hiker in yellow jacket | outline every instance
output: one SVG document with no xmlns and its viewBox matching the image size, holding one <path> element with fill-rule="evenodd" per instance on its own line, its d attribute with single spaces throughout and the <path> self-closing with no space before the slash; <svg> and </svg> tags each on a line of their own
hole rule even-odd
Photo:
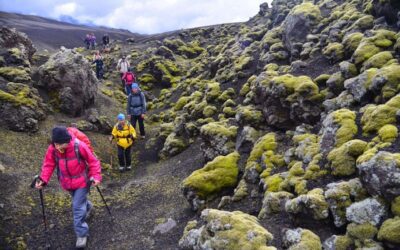
<svg viewBox="0 0 400 250">
<path fill-rule="evenodd" d="M 118 122 L 114 127 L 112 131 L 112 135 L 110 138 L 110 143 L 114 139 L 116 140 L 118 149 L 119 167 L 119 171 L 122 172 L 125 170 L 131 170 L 131 150 L 133 143 L 136 138 L 136 132 L 133 126 L 129 122 L 125 120 L 125 114 L 120 114 L 117 116 Z"/>
</svg>

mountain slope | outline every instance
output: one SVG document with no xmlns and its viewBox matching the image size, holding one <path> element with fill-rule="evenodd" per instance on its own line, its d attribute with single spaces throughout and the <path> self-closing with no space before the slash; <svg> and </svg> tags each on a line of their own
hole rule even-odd
<svg viewBox="0 0 400 250">
<path fill-rule="evenodd" d="M 148 101 L 146 124 L 149 134 L 134 146 L 134 173 L 119 174 L 115 168 L 115 149 L 108 144 L 106 136 L 100 133 L 101 124 L 93 119 L 93 110 L 87 109 L 78 117 L 70 117 L 56 107 L 65 100 L 63 93 L 44 88 L 29 74 L 57 74 L 52 65 L 43 64 L 42 71 L 20 59 L 15 67 L 15 60 L 6 60 L 7 70 L 0 68 L 0 75 L 12 81 L 26 83 L 32 92 L 15 92 L 16 84 L 0 81 L 3 92 L 0 108 L 8 108 L 14 103 L 17 113 L 35 104 L 44 109 L 48 106 L 51 111 L 49 115 L 36 123 L 38 131 L 32 135 L 0 129 L 1 135 L 7 143 L 0 146 L 0 160 L 6 168 L 0 176 L 5 206 L 14 208 L 0 210 L 3 218 L 5 241 L 10 246 L 27 245 L 31 248 L 43 247 L 44 237 L 39 219 L 40 211 L 37 194 L 23 188 L 13 189 L 38 170 L 45 147 L 46 136 L 54 123 L 78 122 L 78 126 L 88 133 L 101 160 L 105 177 L 103 187 L 117 220 L 113 227 L 97 195 L 92 194 L 98 213 L 91 225 L 92 234 L 89 249 L 113 249 L 117 246 L 128 249 L 399 249 L 400 215 L 400 158 L 399 154 L 400 66 L 400 23 L 397 16 L 400 7 L 395 0 L 324 0 L 318 1 L 274 0 L 271 10 L 263 3 L 258 14 L 246 23 L 227 24 L 173 32 L 146 38 L 134 44 L 120 43 L 105 55 L 106 79 L 98 84 L 97 96 L 92 107 L 112 123 L 117 113 L 124 110 L 126 99 L 121 90 L 118 74 L 112 71 L 122 51 L 127 54 Z M 75 237 L 71 229 L 67 195 L 57 190 L 55 180 L 46 191 L 48 208 L 53 226 L 51 237 L 60 248 L 69 249 Z M 74 67 L 83 68 L 89 63 L 80 57 L 91 59 L 91 52 L 80 49 L 61 51 L 54 58 L 71 56 L 79 59 Z M 41 100 L 37 98 L 35 88 L 41 89 Z M 23 150 L 6 150 L 9 145 L 19 148 Z M 21 122 L 30 127 L 32 119 Z M 15 48 L 6 53 L 14 55 L 15 58 Z M 36 147 L 29 137 L 41 145 Z"/>
</svg>

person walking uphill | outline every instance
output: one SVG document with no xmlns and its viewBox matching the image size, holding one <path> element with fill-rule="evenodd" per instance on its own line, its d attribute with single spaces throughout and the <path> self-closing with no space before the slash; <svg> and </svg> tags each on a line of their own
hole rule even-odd
<svg viewBox="0 0 400 250">
<path fill-rule="evenodd" d="M 128 117 L 131 122 L 131 123 L 136 130 L 136 124 L 138 121 L 139 125 L 139 129 L 141 137 L 143 140 L 145 137 L 145 131 L 144 122 L 146 110 L 146 101 L 144 93 L 141 91 L 137 83 L 133 83 L 132 85 L 132 89 L 131 93 L 128 97 L 127 107 L 127 111 Z"/>
<path fill-rule="evenodd" d="M 66 127 L 59 126 L 52 129 L 52 144 L 48 147 L 42 167 L 41 173 L 35 187 L 39 190 L 48 184 L 55 169 L 57 169 L 58 178 L 62 188 L 70 193 L 72 198 L 73 219 L 74 229 L 77 237 L 76 248 L 82 248 L 86 246 L 89 229 L 88 225 L 85 221 L 88 216 L 91 212 L 93 205 L 87 200 L 87 195 L 91 185 L 95 186 L 99 185 L 102 179 L 100 162 L 93 154 L 86 144 L 74 138 L 73 140 Z"/>
<path fill-rule="evenodd" d="M 119 171 L 122 172 L 126 169 L 127 170 L 131 170 L 131 148 L 133 143 L 136 138 L 136 132 L 132 125 L 127 121 L 125 119 L 125 114 L 120 114 L 117 116 L 118 122 L 114 127 L 112 131 L 112 135 L 110 138 L 110 143 L 114 139 L 116 139 L 118 149 L 119 167 Z"/>
<path fill-rule="evenodd" d="M 125 56 L 122 56 L 121 60 L 120 58 L 117 64 L 117 70 L 119 70 L 123 89 L 125 89 L 125 80 L 123 79 L 122 78 L 127 71 L 130 66 L 130 64 L 128 60 L 127 60 Z"/>
<path fill-rule="evenodd" d="M 124 80 L 125 86 L 125 91 L 128 96 L 131 92 L 131 87 L 133 82 L 135 82 L 135 75 L 133 73 L 131 68 L 129 66 L 127 73 L 126 71 L 122 77 L 123 82 Z"/>
<path fill-rule="evenodd" d="M 96 76 L 98 80 L 101 80 L 103 77 L 104 71 L 103 67 L 104 63 L 103 62 L 103 58 L 100 53 L 101 52 L 97 51 L 96 52 L 93 58 L 93 64 L 96 64 Z"/>
</svg>

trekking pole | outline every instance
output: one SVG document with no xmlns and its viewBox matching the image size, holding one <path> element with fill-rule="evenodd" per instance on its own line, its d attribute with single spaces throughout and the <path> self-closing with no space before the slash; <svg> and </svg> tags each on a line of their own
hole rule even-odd
<svg viewBox="0 0 400 250">
<path fill-rule="evenodd" d="M 46 244 L 45 248 L 48 249 L 50 249 L 50 245 L 48 235 L 47 219 L 46 218 L 44 202 L 43 194 L 43 190 L 41 189 L 39 189 L 40 198 L 42 210 L 42 216 L 45 229 L 46 240 Z M 33 180 L 30 186 L 31 188 L 35 188 L 36 182 L 37 184 L 37 180 L 41 178 L 37 175 L 36 175 Z"/>
<path fill-rule="evenodd" d="M 110 216 L 112 221 L 113 221 L 113 217 L 111 213 L 111 211 L 100 189 L 97 185 L 96 188 L 101 197 L 102 200 L 105 205 L 106 208 Z M 92 184 L 94 181 L 94 180 L 92 177 L 90 181 Z"/>
</svg>

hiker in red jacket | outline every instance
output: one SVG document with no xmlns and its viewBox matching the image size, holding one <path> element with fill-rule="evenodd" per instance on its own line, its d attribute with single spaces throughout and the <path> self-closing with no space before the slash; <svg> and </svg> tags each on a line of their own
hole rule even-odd
<svg viewBox="0 0 400 250">
<path fill-rule="evenodd" d="M 66 127 L 59 126 L 52 129 L 52 144 L 48 147 L 42 167 L 41 173 L 35 187 L 40 189 L 47 185 L 55 169 L 57 169 L 57 173 L 59 181 L 63 189 L 70 192 L 72 199 L 72 203 L 74 227 L 77 237 L 76 248 L 82 248 L 86 246 L 87 238 L 89 231 L 89 227 L 85 220 L 91 212 L 93 205 L 87 199 L 87 195 L 91 185 L 98 186 L 102 180 L 100 162 L 93 154 L 86 144 L 71 136 Z"/>
<path fill-rule="evenodd" d="M 135 82 L 135 75 L 133 73 L 131 68 L 129 67 L 127 72 L 124 73 L 122 77 L 122 79 L 125 83 L 125 91 L 128 96 L 131 93 L 132 87 L 131 87 L 133 82 Z"/>
</svg>

